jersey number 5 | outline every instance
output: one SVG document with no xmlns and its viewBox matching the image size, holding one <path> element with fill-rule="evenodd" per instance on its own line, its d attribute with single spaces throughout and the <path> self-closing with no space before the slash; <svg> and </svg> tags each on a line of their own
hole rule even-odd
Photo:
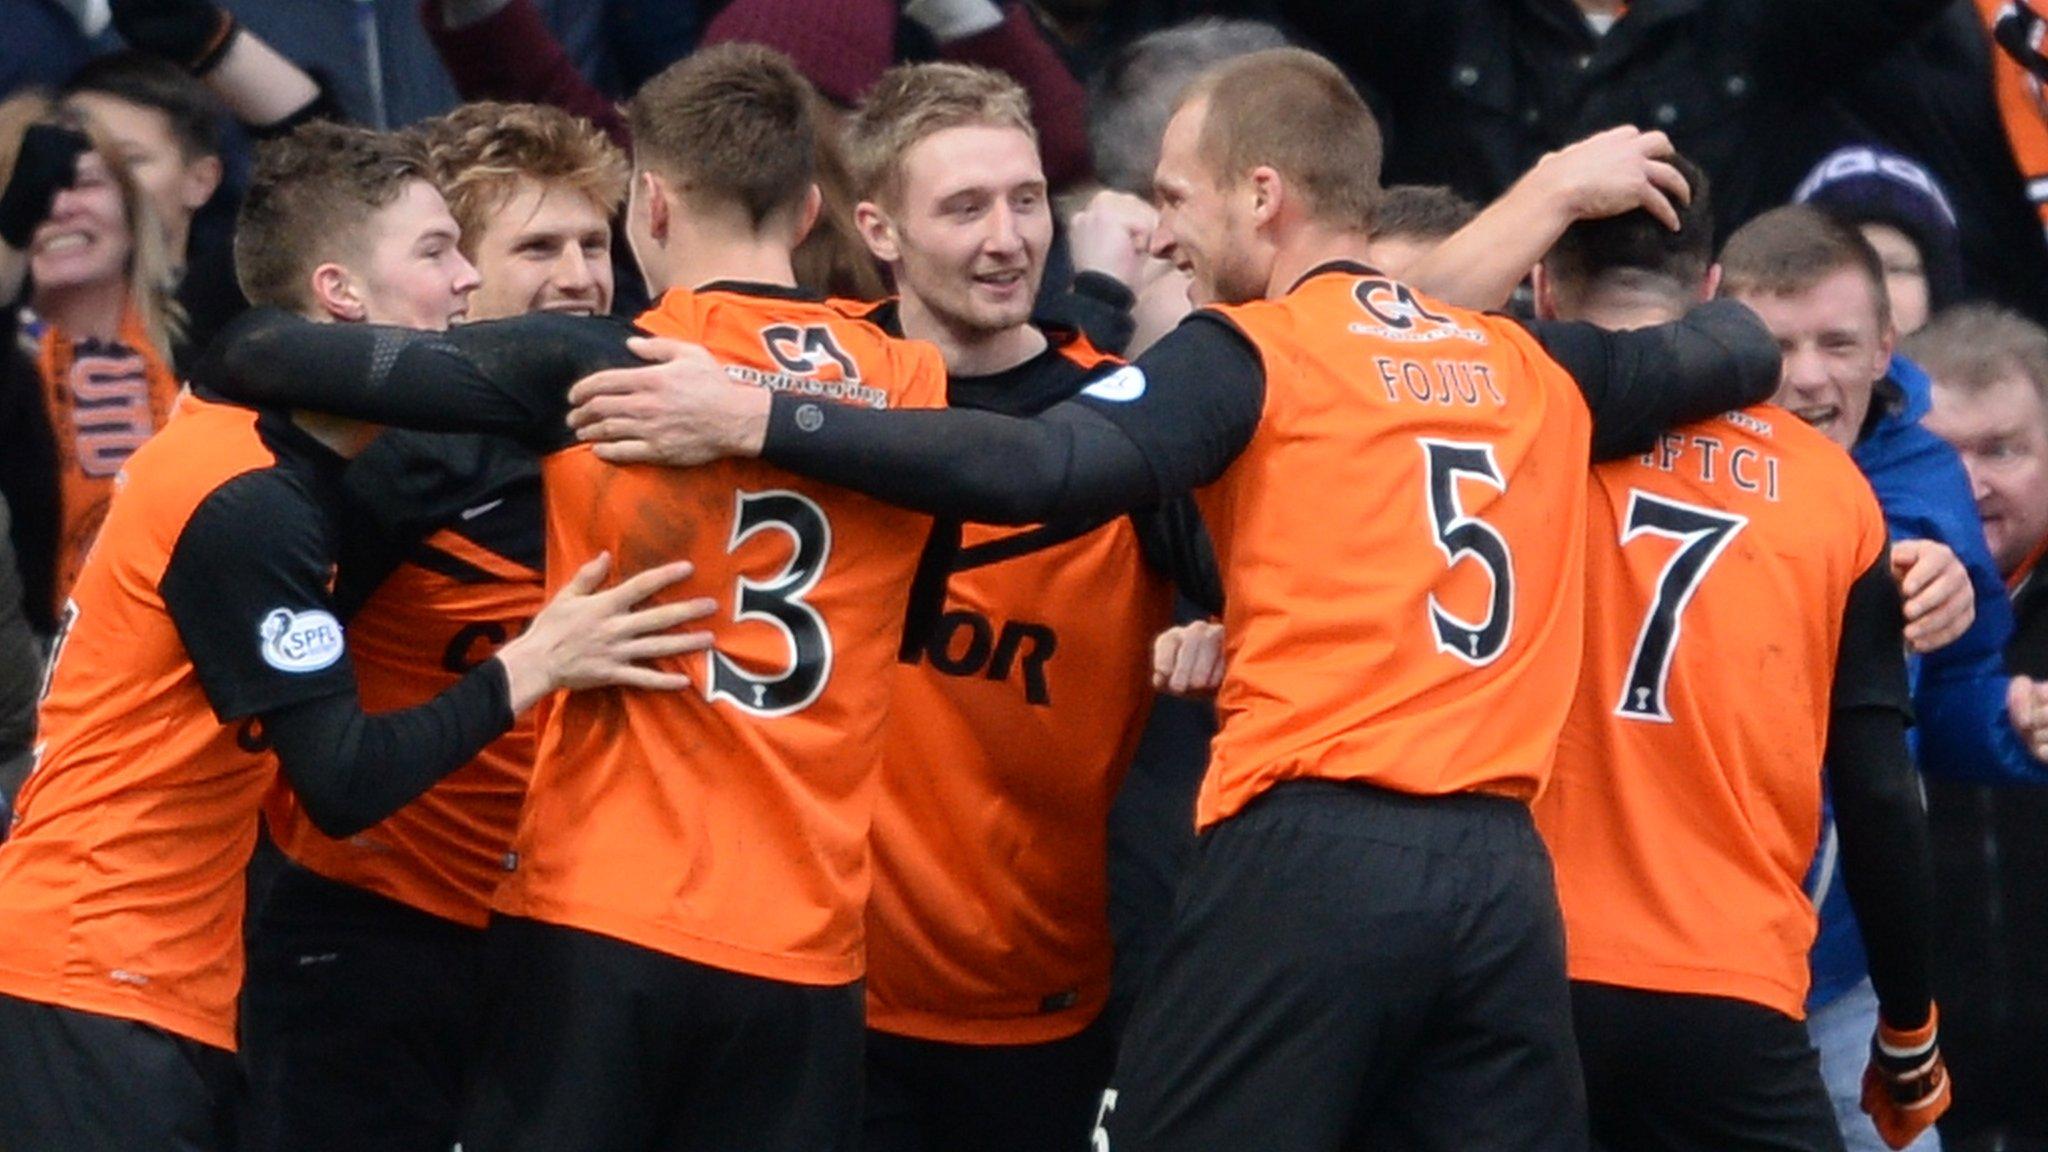
<svg viewBox="0 0 2048 1152">
<path fill-rule="evenodd" d="M 1642 536 L 1653 535 L 1680 542 L 1658 577 L 1653 601 L 1639 632 L 1616 714 L 1637 720 L 1671 722 L 1665 695 L 1671 663 L 1682 624 L 1682 613 L 1709 571 L 1747 521 L 1745 517 L 1666 499 L 1633 489 L 1621 539 L 1623 547 Z"/>
<path fill-rule="evenodd" d="M 1427 474 L 1426 495 L 1437 546 L 1452 568 L 1468 555 L 1485 566 L 1493 589 L 1485 617 L 1475 622 L 1454 615 L 1441 605 L 1433 591 L 1427 602 L 1437 650 L 1449 653 L 1474 666 L 1490 665 L 1504 650 L 1511 635 L 1513 611 L 1512 553 L 1505 538 L 1491 525 L 1465 514 L 1458 494 L 1459 476 L 1469 476 L 1504 493 L 1505 486 L 1490 444 L 1421 439 Z"/>
<path fill-rule="evenodd" d="M 758 532 L 774 530 L 790 536 L 794 551 L 780 572 L 765 582 L 741 576 L 733 610 L 735 621 L 761 620 L 782 630 L 792 650 L 787 670 L 767 677 L 750 672 L 715 650 L 710 653 L 709 698 L 724 699 L 747 712 L 763 716 L 784 716 L 814 702 L 829 679 L 833 657 L 832 640 L 823 616 L 803 598 L 821 579 L 832 547 L 830 525 L 821 507 L 801 494 L 785 490 L 739 494 L 729 554 Z"/>
</svg>

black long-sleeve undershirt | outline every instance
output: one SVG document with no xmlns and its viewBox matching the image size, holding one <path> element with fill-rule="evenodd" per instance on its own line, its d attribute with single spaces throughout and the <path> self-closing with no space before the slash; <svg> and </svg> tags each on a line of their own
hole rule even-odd
<svg viewBox="0 0 2048 1152">
<path fill-rule="evenodd" d="M 536 313 L 505 320 L 470 324 L 442 333 L 381 326 L 315 324 L 276 309 L 258 308 L 238 318 L 215 341 L 192 374 L 194 386 L 257 407 L 310 410 L 429 432 L 481 432 L 501 435 L 543 452 L 560 448 L 573 440 L 565 422 L 568 389 L 580 378 L 603 369 L 644 364 L 625 347 L 627 338 L 640 334 L 627 323 L 613 319 Z"/>
<path fill-rule="evenodd" d="M 328 696 L 263 713 L 263 731 L 278 754 L 280 766 L 312 822 L 323 833 L 336 839 L 353 835 L 389 817 L 474 758 L 513 724 L 505 669 L 497 660 L 487 661 L 426 703 L 396 712 L 365 714 L 354 692 Z"/>
<path fill-rule="evenodd" d="M 1905 740 L 1910 707 L 1901 635 L 1904 621 L 1898 592 L 1883 552 L 1852 588 L 1845 613 L 1831 702 L 1831 716 L 1824 761 L 1839 838 L 1843 880 L 1861 931 L 1883 1020 L 1894 1028 L 1909 1029 L 1925 1024 L 1931 999 L 1930 966 L 1934 889 L 1924 803 Z"/>
<path fill-rule="evenodd" d="M 773 400 L 763 460 L 930 514 L 995 523 L 1030 523 L 1098 515 L 1154 504 L 1215 480 L 1250 441 L 1262 416 L 1267 379 L 1255 347 L 1219 315 L 1199 312 L 1122 372 L 1027 421 L 960 409 L 881 413 L 820 404 L 781 394 Z M 1674 324 L 1614 333 L 1583 324 L 1537 323 L 1530 330 L 1579 386 L 1593 415 L 1595 459 L 1629 455 L 1668 428 L 1766 399 L 1776 387 L 1779 361 L 1774 340 L 1753 313 L 1736 302 L 1705 303 Z"/>
</svg>

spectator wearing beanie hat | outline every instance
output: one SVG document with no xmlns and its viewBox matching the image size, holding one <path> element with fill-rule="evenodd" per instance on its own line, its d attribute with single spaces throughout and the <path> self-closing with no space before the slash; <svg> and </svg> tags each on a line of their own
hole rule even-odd
<svg viewBox="0 0 2048 1152">
<path fill-rule="evenodd" d="M 1903 155 L 1873 146 L 1843 147 L 1821 159 L 1792 194 L 1794 203 L 1810 203 L 1857 227 L 1882 259 L 1895 327 L 1901 336 L 1918 330 L 1930 316 L 1960 299 L 1963 287 L 1958 220 L 1944 189 L 1924 166 Z"/>
</svg>

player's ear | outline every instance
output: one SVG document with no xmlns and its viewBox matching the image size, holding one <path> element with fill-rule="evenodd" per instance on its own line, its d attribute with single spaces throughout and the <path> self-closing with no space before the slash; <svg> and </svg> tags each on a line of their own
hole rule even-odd
<svg viewBox="0 0 2048 1152">
<path fill-rule="evenodd" d="M 668 198 L 666 185 L 659 175 L 644 168 L 638 175 L 648 212 L 648 229 L 650 237 L 658 243 L 665 243 L 671 229 L 671 205 Z"/>
<path fill-rule="evenodd" d="M 881 262 L 892 263 L 899 259 L 901 254 L 896 227 L 891 217 L 873 201 L 864 200 L 855 205 L 854 214 L 856 228 L 872 255 Z"/>
<path fill-rule="evenodd" d="M 360 322 L 367 319 L 367 305 L 362 296 L 354 276 L 342 265 L 329 262 L 317 266 L 311 274 L 310 281 L 314 302 L 320 313 L 334 320 L 346 322 Z"/>
<path fill-rule="evenodd" d="M 822 191 L 815 183 L 810 185 L 797 216 L 797 227 L 793 239 L 793 244 L 800 244 L 810 233 L 817 222 L 822 211 Z"/>
<path fill-rule="evenodd" d="M 1720 287 L 1723 271 L 1722 266 L 1716 262 L 1708 267 L 1699 292 L 1698 299 L 1702 302 L 1714 299 Z"/>
<path fill-rule="evenodd" d="M 1262 165 L 1252 169 L 1247 178 L 1252 223 L 1256 226 L 1268 224 L 1277 217 L 1286 205 L 1289 191 L 1284 180 L 1275 169 Z"/>
<path fill-rule="evenodd" d="M 1531 270 L 1531 281 L 1535 314 L 1539 320 L 1555 320 L 1559 314 L 1556 297 L 1556 284 L 1554 278 L 1549 275 L 1543 264 L 1539 263 Z"/>
</svg>

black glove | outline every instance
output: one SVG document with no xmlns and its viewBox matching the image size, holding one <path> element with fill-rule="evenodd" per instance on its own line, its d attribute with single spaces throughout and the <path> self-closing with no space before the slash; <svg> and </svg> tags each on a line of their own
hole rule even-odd
<svg viewBox="0 0 2048 1152">
<path fill-rule="evenodd" d="M 180 65 L 195 76 L 203 75 L 221 60 L 240 29 L 232 14 L 208 0 L 111 0 L 112 23 L 128 45 Z"/>
<path fill-rule="evenodd" d="M 26 130 L 8 183 L 0 195 L 0 241 L 17 250 L 26 249 L 34 232 L 50 216 L 56 195 L 76 183 L 78 156 L 93 149 L 92 141 L 78 129 L 47 123 L 35 123 Z"/>
</svg>

